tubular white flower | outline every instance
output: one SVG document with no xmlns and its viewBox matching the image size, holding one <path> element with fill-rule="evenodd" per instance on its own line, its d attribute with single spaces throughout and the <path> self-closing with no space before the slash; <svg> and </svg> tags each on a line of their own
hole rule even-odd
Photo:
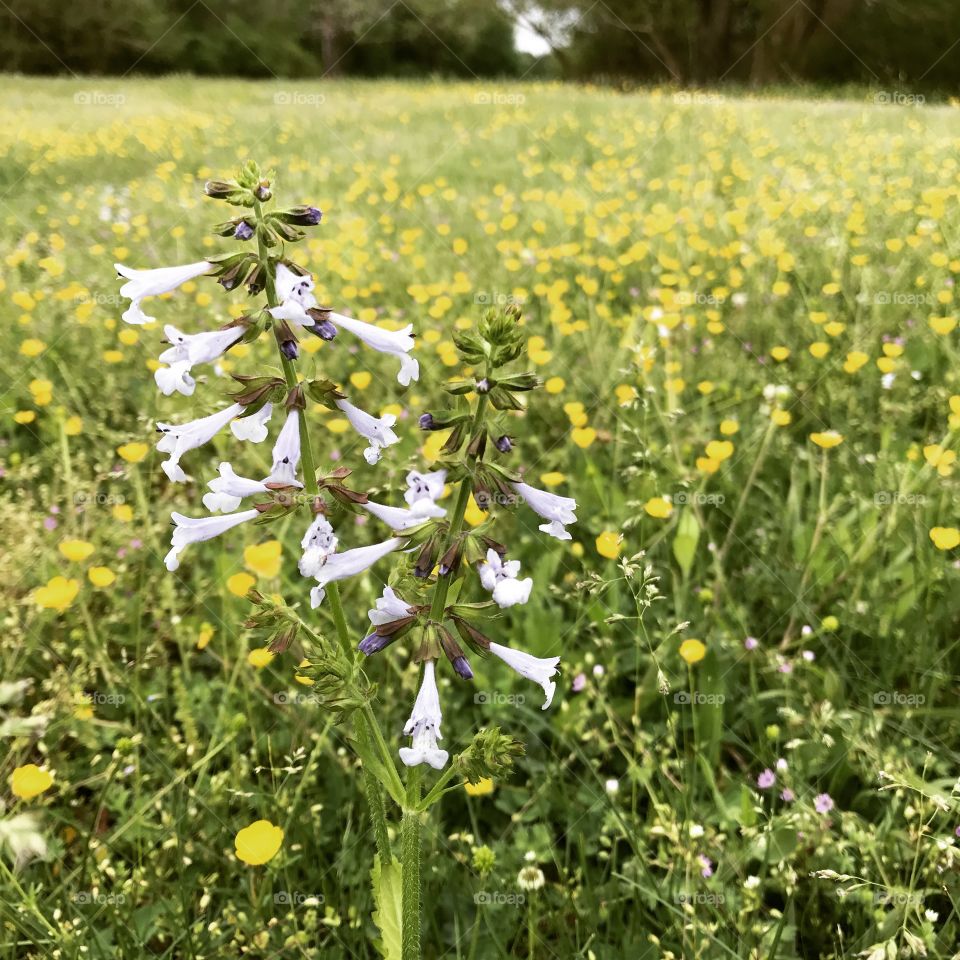
<svg viewBox="0 0 960 960">
<path fill-rule="evenodd" d="M 303 553 L 299 562 L 299 569 L 302 576 L 307 577 L 315 577 L 328 556 L 336 552 L 338 545 L 338 540 L 329 522 L 323 514 L 318 514 L 307 530 L 301 542 Z"/>
<path fill-rule="evenodd" d="M 499 554 L 494 549 L 488 549 L 486 561 L 477 568 L 483 587 L 491 592 L 494 600 L 502 610 L 514 605 L 526 603 L 529 598 L 533 584 L 532 578 L 519 580 L 520 561 L 514 560 L 503 562 Z"/>
<path fill-rule="evenodd" d="M 117 263 L 115 268 L 120 276 L 128 280 L 120 289 L 120 295 L 131 300 L 130 307 L 123 313 L 123 318 L 127 323 L 140 324 L 152 321 L 154 318 L 145 314 L 140 307 L 141 300 L 147 297 L 160 295 L 174 290 L 186 282 L 211 271 L 213 265 L 205 260 L 189 264 L 155 269 L 139 270 Z"/>
<path fill-rule="evenodd" d="M 195 382 L 190 372 L 193 365 L 213 362 L 244 335 L 242 326 L 191 335 L 185 334 L 172 325 L 166 325 L 163 330 L 171 346 L 160 354 L 159 360 L 168 366 L 155 370 L 155 381 L 162 392 L 169 397 L 175 390 L 188 397 L 194 393 Z"/>
<path fill-rule="evenodd" d="M 254 414 L 236 419 L 231 425 L 231 430 L 237 439 L 255 443 L 259 443 L 266 439 L 268 432 L 266 425 L 272 416 L 272 403 L 267 403 Z"/>
<path fill-rule="evenodd" d="M 170 457 L 161 465 L 171 482 L 183 482 L 188 478 L 178 463 L 183 454 L 206 443 L 230 421 L 244 411 L 242 405 L 236 403 L 224 409 L 208 416 L 180 425 L 157 422 L 157 429 L 164 434 L 157 444 L 157 450 L 162 453 L 169 453 Z"/>
<path fill-rule="evenodd" d="M 177 391 L 185 396 L 193 395 L 196 384 L 195 380 L 191 375 L 191 363 L 187 361 L 180 361 L 157 369 L 154 374 L 155 381 L 162 394 L 168 397 Z"/>
<path fill-rule="evenodd" d="M 414 338 L 410 335 L 413 328 L 412 324 L 398 331 L 389 331 L 372 324 L 331 311 L 326 318 L 336 326 L 354 335 L 372 349 L 398 357 L 402 363 L 397 376 L 398 383 L 405 386 L 419 378 L 419 363 L 410 354 L 415 344 Z"/>
<path fill-rule="evenodd" d="M 376 418 L 345 400 L 334 401 L 339 409 L 344 413 L 354 430 L 370 442 L 364 453 L 364 457 L 371 466 L 380 460 L 380 452 L 383 448 L 399 442 L 399 437 L 391 428 L 396 422 L 396 417 L 392 414 L 387 414 L 380 418 Z"/>
<path fill-rule="evenodd" d="M 278 264 L 276 274 L 276 293 L 281 302 L 279 306 L 270 308 L 268 312 L 276 319 L 284 320 L 300 326 L 311 326 L 316 322 L 305 312 L 318 304 L 312 292 L 314 285 L 312 277 L 308 275 L 299 276 L 283 264 Z"/>
<path fill-rule="evenodd" d="M 520 651 L 491 642 L 489 646 L 489 651 L 501 659 L 520 675 L 540 685 L 543 689 L 546 699 L 541 709 L 545 710 L 550 706 L 556 690 L 556 683 L 550 678 L 556 674 L 560 657 L 538 658 L 524 652 Z"/>
<path fill-rule="evenodd" d="M 400 748 L 399 755 L 402 762 L 409 767 L 415 766 L 425 762 L 435 769 L 443 769 L 449 758 L 448 752 L 437 747 L 437 740 L 442 738 L 440 727 L 442 719 L 433 661 L 428 659 L 424 665 L 423 680 L 410 717 L 403 729 L 404 735 L 412 737 L 412 746 Z"/>
<path fill-rule="evenodd" d="M 392 587 L 385 585 L 381 597 L 376 600 L 374 608 L 368 611 L 369 620 L 373 626 L 380 626 L 410 616 L 411 612 L 410 606 L 395 593 Z"/>
<path fill-rule="evenodd" d="M 422 499 L 409 508 L 394 507 L 369 501 L 360 506 L 395 530 L 402 531 L 418 526 L 423 523 L 429 518 L 438 518 L 446 515 L 446 510 L 436 505 L 430 499 Z"/>
<path fill-rule="evenodd" d="M 565 525 L 577 522 L 575 511 L 577 507 L 576 501 L 572 498 L 562 497 L 533 487 L 523 482 L 511 484 L 517 493 L 537 514 L 548 522 L 539 526 L 539 530 L 560 540 L 568 540 L 573 538 L 565 529 Z"/>
<path fill-rule="evenodd" d="M 173 511 L 171 516 L 175 526 L 171 542 L 172 548 L 165 558 L 166 568 L 172 572 L 179 568 L 179 554 L 187 545 L 211 539 L 243 523 L 256 518 L 259 514 L 257 510 L 252 509 L 241 513 L 201 518 L 190 518 Z"/>
<path fill-rule="evenodd" d="M 202 499 L 203 504 L 212 512 L 229 513 L 236 509 L 245 497 L 269 492 L 265 481 L 258 481 L 238 476 L 229 462 L 221 462 L 218 467 L 220 476 L 207 484 L 211 492 L 204 495 Z"/>
<path fill-rule="evenodd" d="M 298 410 L 290 409 L 273 449 L 273 464 L 269 481 L 291 485 L 297 484 L 296 475 L 296 469 L 301 456 L 301 445 Z"/>
<path fill-rule="evenodd" d="M 405 541 L 399 538 L 391 538 L 381 543 L 352 549 L 339 553 L 328 554 L 322 561 L 315 573 L 310 574 L 318 581 L 318 586 L 311 590 L 311 606 L 315 608 L 321 604 L 325 596 L 325 586 L 329 583 L 346 579 L 365 571 L 378 560 L 402 546 Z"/>
<path fill-rule="evenodd" d="M 412 506 L 419 501 L 427 499 L 431 502 L 436 502 L 443 493 L 447 471 L 442 469 L 424 474 L 417 471 L 410 471 L 407 475 L 406 480 L 408 488 L 404 496 L 405 501 Z"/>
</svg>

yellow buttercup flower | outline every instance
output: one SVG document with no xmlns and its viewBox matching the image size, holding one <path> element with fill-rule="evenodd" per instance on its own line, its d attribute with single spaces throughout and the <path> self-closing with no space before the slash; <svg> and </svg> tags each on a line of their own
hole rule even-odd
<svg viewBox="0 0 960 960">
<path fill-rule="evenodd" d="M 679 655 L 689 666 L 702 661 L 706 654 L 706 646 L 698 639 L 685 639 L 679 646 Z"/>
<path fill-rule="evenodd" d="M 722 462 L 732 456 L 735 448 L 733 443 L 730 440 L 722 441 L 713 440 L 708 443 L 705 451 L 708 458 Z"/>
<path fill-rule="evenodd" d="M 59 551 L 63 557 L 72 562 L 81 562 L 85 560 L 94 552 L 94 545 L 85 541 L 74 539 L 62 541 L 58 547 Z"/>
<path fill-rule="evenodd" d="M 464 782 L 464 789 L 468 796 L 477 797 L 487 796 L 493 793 L 495 788 L 494 781 L 490 778 L 481 778 L 475 785 L 468 782 Z"/>
<path fill-rule="evenodd" d="M 565 482 L 566 478 L 564 474 L 556 471 L 542 474 L 540 477 L 540 481 L 544 486 L 549 488 L 557 486 Z"/>
<path fill-rule="evenodd" d="M 482 510 L 477 503 L 472 493 L 469 497 L 464 517 L 467 523 L 471 526 L 477 526 L 487 518 L 488 513 Z"/>
<path fill-rule="evenodd" d="M 36 764 L 31 763 L 14 769 L 9 779 L 11 789 L 14 795 L 21 799 L 31 799 L 48 790 L 53 785 L 53 777 L 47 770 L 39 768 Z"/>
<path fill-rule="evenodd" d="M 244 597 L 250 589 L 256 582 L 256 578 L 245 572 L 239 572 L 229 577 L 226 582 L 227 589 L 236 596 Z"/>
<path fill-rule="evenodd" d="M 196 646 L 198 650 L 202 650 L 206 648 L 214 636 L 214 628 L 208 623 L 204 622 L 201 626 L 197 639 Z"/>
<path fill-rule="evenodd" d="M 673 507 L 671 502 L 662 497 L 657 496 L 649 499 L 644 506 L 645 512 L 650 516 L 659 519 L 665 519 L 670 517 L 673 511 Z"/>
<path fill-rule="evenodd" d="M 571 432 L 571 437 L 574 443 L 582 449 L 586 449 L 595 441 L 597 434 L 595 429 L 588 427 L 576 427 Z"/>
<path fill-rule="evenodd" d="M 95 566 L 88 569 L 88 577 L 90 581 L 94 586 L 102 588 L 110 586 L 116 580 L 116 576 L 108 567 L 100 566 Z"/>
<path fill-rule="evenodd" d="M 133 442 L 120 446 L 117 450 L 118 455 L 126 462 L 134 464 L 141 462 L 147 455 L 150 449 L 147 444 L 139 442 Z"/>
<path fill-rule="evenodd" d="M 835 430 L 828 430 L 823 432 L 815 432 L 810 434 L 810 440 L 818 446 L 824 449 L 830 449 L 837 446 L 843 442 L 843 436 Z"/>
<path fill-rule="evenodd" d="M 850 351 L 847 355 L 843 368 L 846 373 L 851 374 L 855 373 L 863 367 L 868 362 L 869 358 L 867 354 L 860 351 Z"/>
<path fill-rule="evenodd" d="M 956 452 L 944 448 L 938 444 L 931 444 L 923 447 L 923 453 L 926 461 L 929 466 L 936 468 L 940 476 L 948 476 L 952 474 L 957 457 Z"/>
<path fill-rule="evenodd" d="M 267 647 L 255 649 L 249 652 L 247 660 L 250 665 L 257 669 L 262 669 L 271 663 L 275 656 Z"/>
<path fill-rule="evenodd" d="M 771 349 L 771 355 L 776 362 L 783 362 L 789 358 L 791 351 L 786 346 L 776 346 Z"/>
<path fill-rule="evenodd" d="M 792 420 L 792 416 L 788 411 L 778 408 L 771 411 L 771 419 L 775 425 L 783 427 L 789 425 Z"/>
<path fill-rule="evenodd" d="M 78 594 L 80 585 L 78 580 L 57 576 L 49 580 L 45 586 L 37 588 L 34 593 L 34 600 L 41 608 L 52 609 L 62 612 L 70 606 Z"/>
<path fill-rule="evenodd" d="M 960 530 L 952 527 L 933 527 L 929 533 L 930 537 L 936 547 L 941 550 L 950 550 L 960 545 Z"/>
<path fill-rule="evenodd" d="M 249 865 L 261 865 L 267 862 L 275 856 L 279 850 L 283 840 L 284 832 L 282 828 L 262 819 L 257 821 L 242 829 L 235 836 L 235 851 L 237 858 Z"/>
<path fill-rule="evenodd" d="M 277 576 L 280 572 L 282 545 L 278 540 L 271 540 L 258 545 L 252 545 L 245 548 L 244 553 L 244 563 L 249 569 L 259 576 L 269 579 Z"/>
<path fill-rule="evenodd" d="M 730 436 L 734 435 L 739 431 L 740 427 L 739 423 L 734 420 L 729 419 L 721 421 L 719 428 L 720 433 L 725 436 Z"/>
<path fill-rule="evenodd" d="M 619 556 L 621 549 L 623 537 L 619 532 L 613 531 L 603 531 L 596 539 L 596 547 L 599 554 L 604 557 L 610 559 L 615 559 Z"/>
</svg>

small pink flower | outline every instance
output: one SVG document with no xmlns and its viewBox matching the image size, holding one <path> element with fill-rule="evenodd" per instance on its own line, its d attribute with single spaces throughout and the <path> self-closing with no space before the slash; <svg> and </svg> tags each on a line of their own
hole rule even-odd
<svg viewBox="0 0 960 960">
<path fill-rule="evenodd" d="M 713 875 L 713 864 L 709 857 L 702 854 L 698 855 L 697 859 L 701 866 L 701 877 L 708 878 Z"/>
<path fill-rule="evenodd" d="M 795 794 L 791 789 L 786 788 L 781 792 L 780 797 L 783 801 L 788 803 L 792 802 L 795 798 Z"/>
<path fill-rule="evenodd" d="M 586 673 L 580 672 L 575 677 L 572 682 L 572 691 L 576 693 L 580 692 L 585 688 L 587 681 Z"/>
<path fill-rule="evenodd" d="M 818 794 L 814 799 L 814 805 L 817 812 L 823 814 L 829 813 L 834 808 L 834 800 L 826 793 Z"/>
<path fill-rule="evenodd" d="M 757 777 L 757 786 L 761 789 L 768 789 L 773 786 L 776 781 L 776 777 L 774 773 L 771 769 L 767 768 Z"/>
<path fill-rule="evenodd" d="M 744 648 L 748 651 L 751 651 L 757 648 L 760 642 L 755 638 L 751 636 L 748 636 L 743 643 Z"/>
</svg>

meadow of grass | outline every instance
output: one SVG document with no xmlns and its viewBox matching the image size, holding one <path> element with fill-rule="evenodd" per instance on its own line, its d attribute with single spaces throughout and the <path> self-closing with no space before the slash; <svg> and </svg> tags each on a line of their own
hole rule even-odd
<svg viewBox="0 0 960 960">
<path fill-rule="evenodd" d="M 359 485 L 394 498 L 408 469 L 437 458 L 438 438 L 415 427 L 459 368 L 450 333 L 470 327 L 488 304 L 522 304 L 530 368 L 547 381 L 519 428 L 515 462 L 533 482 L 577 498 L 580 517 L 563 549 L 542 552 L 530 515 L 513 514 L 507 543 L 537 584 L 529 604 L 509 610 L 497 630 L 539 656 L 560 655 L 563 674 L 551 712 L 511 672 L 486 666 L 474 685 L 442 681 L 447 749 L 462 749 L 477 728 L 495 723 L 527 745 L 512 779 L 448 796 L 426 829 L 424 956 L 434 958 L 952 957 L 960 936 L 957 697 L 960 678 L 956 445 L 960 406 L 954 279 L 960 272 L 960 135 L 956 109 L 894 105 L 872 95 L 841 101 L 536 86 L 4 79 L 0 115 L 0 338 L 0 593 L 2 597 L 0 957 L 373 957 L 370 829 L 345 735 L 293 679 L 301 650 L 264 658 L 244 628 L 247 586 L 282 594 L 326 629 L 326 611 L 311 613 L 296 565 L 300 527 L 243 528 L 192 550 L 175 576 L 163 570 L 171 509 L 194 512 L 216 462 L 210 450 L 184 459 L 197 484 L 170 487 L 153 450 L 154 423 L 207 413 L 262 345 L 231 353 L 192 399 L 160 397 L 152 379 L 165 322 L 196 332 L 243 312 L 243 299 L 203 279 L 152 305 L 160 324 L 138 329 L 123 324 L 113 261 L 146 267 L 191 262 L 222 248 L 208 227 L 224 217 L 201 185 L 255 157 L 289 199 L 322 207 L 325 220 L 299 252 L 316 277 L 318 299 L 369 320 L 413 322 L 423 377 L 398 398 L 390 359 L 314 340 L 309 363 L 330 363 L 370 410 L 395 410 L 402 443 L 354 475 Z M 367 667 L 379 687 L 375 709 L 395 749 L 417 680 L 395 647 Z M 282 850 L 265 867 L 247 867 L 233 854 L 235 832 L 262 817 L 284 828 Z M 357 460 L 359 444 L 335 416 L 313 412 L 321 465 Z M 382 580 L 375 570 L 344 585 L 347 618 L 359 641 Z M 12 773 L 32 763 L 53 776 L 34 797 Z M 521 869 L 542 870 L 543 887 L 518 884 Z M 256 472 L 265 453 L 251 448 L 241 463 Z"/>
</svg>

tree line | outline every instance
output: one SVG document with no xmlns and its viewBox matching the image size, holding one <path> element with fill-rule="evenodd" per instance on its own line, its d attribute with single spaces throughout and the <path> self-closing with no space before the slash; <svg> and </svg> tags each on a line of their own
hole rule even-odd
<svg viewBox="0 0 960 960">
<path fill-rule="evenodd" d="M 388 76 L 524 76 L 705 84 L 836 83 L 853 82 L 949 89 L 960 83 L 960 27 L 956 0 L 598 0 L 325 0 L 273 0 L 267 5 L 235 0 L 76 0 L 54 4 L 46 0 L 14 0 L 0 6 L 0 54 L 5 71 L 35 74 L 157 74 L 173 72 L 249 77 Z M 545 56 L 535 57 L 515 50 L 514 27 L 519 22 L 546 45 Z"/>
</svg>

